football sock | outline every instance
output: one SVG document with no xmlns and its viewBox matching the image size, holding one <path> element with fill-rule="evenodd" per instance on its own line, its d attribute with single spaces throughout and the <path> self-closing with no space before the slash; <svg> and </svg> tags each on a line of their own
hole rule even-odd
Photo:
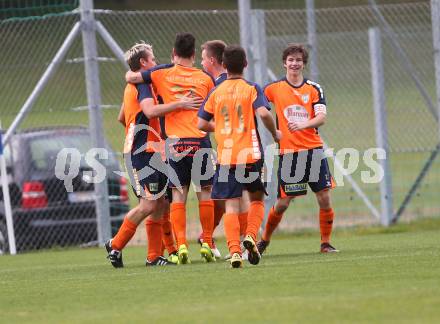
<svg viewBox="0 0 440 324">
<path fill-rule="evenodd" d="M 207 201 L 203 201 L 199 202 L 199 208 L 200 222 L 202 227 L 203 235 L 203 242 L 208 243 L 209 246 L 212 247 L 212 237 L 214 226 L 214 202 L 211 200 Z"/>
<path fill-rule="evenodd" d="M 277 227 L 280 222 L 282 218 L 283 214 L 279 214 L 275 212 L 275 208 L 273 207 L 272 207 L 269 213 L 267 222 L 263 233 L 262 238 L 265 241 L 270 241 L 272 234 Z"/>
<path fill-rule="evenodd" d="M 123 222 L 116 235 L 112 240 L 111 245 L 112 249 L 121 251 L 126 245 L 134 235 L 136 231 L 137 225 L 126 217 L 125 217 Z"/>
<path fill-rule="evenodd" d="M 263 201 L 252 201 L 248 212 L 248 223 L 247 227 L 246 234 L 249 235 L 256 241 L 257 235 L 262 222 L 264 217 L 264 205 Z"/>
<path fill-rule="evenodd" d="M 162 219 L 162 227 L 163 235 L 162 240 L 163 238 L 163 244 L 167 250 L 168 253 L 170 254 L 176 251 L 177 249 L 174 243 L 174 238 L 172 228 L 172 226 L 169 213 L 164 213 Z"/>
<path fill-rule="evenodd" d="M 243 212 L 245 213 L 240 213 L 238 216 L 240 227 L 240 235 L 245 237 L 247 228 L 248 220 L 248 212 Z"/>
<path fill-rule="evenodd" d="M 186 212 L 184 203 L 170 203 L 170 217 L 177 243 L 177 246 L 180 247 L 180 245 L 185 244 L 187 247 L 186 236 Z"/>
<path fill-rule="evenodd" d="M 334 212 L 332 208 L 328 208 L 330 209 L 320 209 L 319 216 L 320 223 L 321 243 L 329 243 L 330 241 L 330 237 L 332 230 L 334 216 Z"/>
<path fill-rule="evenodd" d="M 213 233 L 214 231 L 214 230 L 219 224 L 222 218 L 225 211 L 223 207 L 219 206 L 216 204 L 214 204 L 214 222 Z"/>
<path fill-rule="evenodd" d="M 224 214 L 224 226 L 227 243 L 229 250 L 230 254 L 239 253 L 241 256 L 240 239 L 240 226 L 238 218 L 238 214 L 234 213 L 229 214 Z"/>
<path fill-rule="evenodd" d="M 156 220 L 152 219 L 148 217 L 145 222 L 146 227 L 148 247 L 147 250 L 147 258 L 150 262 L 154 261 L 157 257 L 161 256 L 163 252 L 162 247 L 162 219 Z"/>
</svg>

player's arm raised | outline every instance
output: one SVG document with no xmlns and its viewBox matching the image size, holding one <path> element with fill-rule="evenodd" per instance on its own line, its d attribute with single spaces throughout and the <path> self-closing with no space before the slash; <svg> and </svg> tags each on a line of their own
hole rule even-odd
<svg viewBox="0 0 440 324">
<path fill-rule="evenodd" d="M 149 118 L 161 117 L 168 113 L 177 109 L 192 110 L 197 111 L 204 100 L 200 97 L 189 97 L 189 94 L 181 97 L 181 99 L 167 104 L 156 104 L 152 98 L 146 98 L 140 102 L 141 108 L 145 115 Z"/>
<path fill-rule="evenodd" d="M 127 71 L 125 77 L 127 83 L 131 83 L 136 84 L 145 82 L 142 76 L 141 72 L 139 72 Z"/>
<path fill-rule="evenodd" d="M 146 84 L 154 83 L 153 79 L 158 76 L 167 68 L 173 66 L 173 64 L 161 64 L 163 65 L 158 65 L 148 70 L 140 72 L 134 72 L 130 70 L 126 72 L 125 78 L 127 83 L 137 84 L 142 83 L 148 83 Z M 153 78 L 153 74 L 155 75 Z"/>
</svg>

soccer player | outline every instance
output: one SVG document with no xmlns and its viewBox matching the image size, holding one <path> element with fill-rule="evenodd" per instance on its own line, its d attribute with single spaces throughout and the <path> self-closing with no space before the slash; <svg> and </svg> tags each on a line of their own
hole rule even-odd
<svg viewBox="0 0 440 324">
<path fill-rule="evenodd" d="M 243 77 L 243 71 L 247 64 L 245 50 L 239 46 L 232 45 L 225 48 L 223 55 L 223 65 L 227 70 L 228 78 L 213 90 L 198 112 L 198 127 L 202 130 L 215 133 L 218 153 L 218 163 L 215 173 L 212 194 L 213 199 L 225 200 L 226 213 L 224 217 L 225 232 L 229 251 L 232 256 L 230 260 L 232 268 L 238 268 L 242 266 L 242 261 L 240 243 L 240 227 L 238 217 L 240 209 L 240 200 L 243 190 L 247 190 L 251 201 L 248 216 L 246 235 L 243 244 L 248 252 L 248 261 L 256 266 L 260 260 L 260 255 L 255 243 L 258 231 L 264 216 L 264 204 L 263 200 L 265 192 L 264 184 L 261 178 L 263 165 L 261 142 L 259 138 L 256 121 L 256 115 L 260 116 L 265 126 L 277 142 L 282 134 L 277 130 L 267 101 L 261 89 L 257 84 L 246 81 Z"/>
<path fill-rule="evenodd" d="M 204 43 L 201 47 L 202 50 L 201 55 L 202 59 L 201 64 L 204 70 L 212 76 L 215 80 L 215 85 L 217 86 L 227 79 L 227 73 L 222 64 L 222 56 L 227 43 L 221 40 L 212 40 Z M 244 239 L 247 223 L 247 217 L 249 206 L 249 198 L 246 190 L 244 191 L 241 199 L 240 206 L 241 209 L 239 214 L 240 228 L 240 232 L 242 239 Z M 218 226 L 225 211 L 224 201 L 220 200 L 214 200 L 214 229 Z M 218 258 L 222 257 L 215 245 L 215 243 L 213 240 L 213 253 Z M 203 232 L 199 237 L 199 242 L 203 243 Z M 230 259 L 231 255 L 229 253 L 224 259 Z"/>
<path fill-rule="evenodd" d="M 123 267 L 122 250 L 133 236 L 139 224 L 146 218 L 147 227 L 148 251 L 146 266 L 173 264 L 162 256 L 162 216 L 165 204 L 164 197 L 159 195 L 164 189 L 167 183 L 166 173 L 155 170 L 143 177 L 144 168 L 156 160 L 160 166 L 161 157 L 157 150 L 160 141 L 159 132 L 159 121 L 156 117 L 162 112 L 172 111 L 177 108 L 193 109 L 201 104 L 198 99 L 185 97 L 178 101 L 165 105 L 161 105 L 154 112 L 146 105 L 154 99 L 150 85 L 142 84 L 137 85 L 127 84 L 124 93 L 123 110 L 119 116 L 120 120 L 124 119 L 126 135 L 124 146 L 124 158 L 127 170 L 134 183 L 134 190 L 139 199 L 139 204 L 128 212 L 116 236 L 105 244 L 111 264 L 116 268 Z M 125 58 L 131 70 L 136 71 L 146 70 L 155 66 L 155 59 L 151 45 L 142 43 L 134 46 L 125 53 Z"/>
<path fill-rule="evenodd" d="M 166 249 L 168 253 L 168 261 L 174 263 L 178 263 L 177 249 L 175 245 L 174 235 L 172 231 L 172 226 L 170 221 L 169 210 L 169 199 L 165 199 L 164 202 L 162 221 L 162 229 L 163 233 L 162 240 L 162 250 Z M 122 104 L 118 117 L 118 121 L 126 128 L 125 120 L 125 116 L 124 105 Z M 149 220 L 145 222 L 146 228 L 146 233 L 150 233 L 150 227 L 155 225 L 153 221 Z M 165 157 L 163 155 L 163 161 L 165 161 Z M 166 195 L 169 195 L 168 191 Z M 162 146 L 160 149 L 162 150 Z"/>
<path fill-rule="evenodd" d="M 211 157 L 204 153 L 200 169 L 193 167 L 193 163 L 200 162 L 193 158 L 200 149 L 211 149 L 211 144 L 208 135 L 197 128 L 197 111 L 191 111 L 183 109 L 178 109 L 166 114 L 164 118 L 164 134 L 174 142 L 167 147 L 169 152 L 168 161 L 170 169 L 170 182 L 172 189 L 172 201 L 170 209 L 170 216 L 177 242 L 178 248 L 179 264 L 185 264 L 190 263 L 186 233 L 186 201 L 191 180 L 198 180 L 197 196 L 199 201 L 199 214 L 203 232 L 203 242 L 200 252 L 203 259 L 207 262 L 216 261 L 212 251 L 212 235 L 214 219 L 214 205 L 211 197 L 212 176 L 202 177 L 208 174 L 209 168 L 213 168 Z M 195 37 L 189 33 L 178 33 L 176 37 L 173 50 L 173 64 L 159 66 L 151 70 L 138 73 L 127 72 L 126 81 L 134 83 L 144 82 L 154 86 L 165 104 L 172 102 L 184 96 L 192 96 L 204 99 L 214 86 L 214 81 L 208 74 L 193 66 L 195 58 Z M 175 174 L 176 178 L 172 177 L 171 174 Z"/>
<path fill-rule="evenodd" d="M 285 77 L 266 86 L 264 92 L 268 100 L 275 105 L 278 125 L 283 137 L 280 143 L 280 154 L 278 176 L 278 200 L 270 211 L 267 223 L 261 239 L 257 245 L 260 253 L 264 252 L 270 242 L 271 236 L 281 220 L 291 201 L 296 197 L 307 193 L 307 183 L 315 194 L 318 202 L 321 239 L 321 253 L 338 252 L 330 243 L 330 238 L 334 216 L 334 212 L 331 205 L 329 188 L 335 187 L 327 161 L 323 153 L 323 142 L 317 129 L 325 123 L 327 114 L 325 97 L 323 90 L 319 84 L 304 78 L 303 71 L 308 61 L 308 52 L 302 44 L 291 44 L 283 51 L 282 59 L 286 73 Z"/>
</svg>

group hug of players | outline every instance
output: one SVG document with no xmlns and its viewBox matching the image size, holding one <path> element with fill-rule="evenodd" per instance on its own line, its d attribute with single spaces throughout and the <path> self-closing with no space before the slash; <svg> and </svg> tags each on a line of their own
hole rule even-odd
<svg viewBox="0 0 440 324">
<path fill-rule="evenodd" d="M 317 130 L 326 120 L 326 104 L 323 91 L 320 85 L 304 78 L 303 71 L 308 59 L 308 52 L 302 44 L 289 44 L 282 54 L 282 63 L 287 73 L 284 77 L 262 88 L 242 77 L 247 64 L 245 49 L 236 45 L 227 45 L 218 39 L 202 44 L 202 70 L 195 67 L 195 37 L 189 33 L 180 33 L 176 36 L 170 64 L 157 65 L 151 45 L 143 43 L 134 45 L 124 56 L 131 70 L 127 72 L 123 104 L 118 119 L 125 127 L 124 160 L 133 188 L 140 203 L 128 212 L 117 234 L 105 246 L 111 263 L 115 268 L 123 267 L 122 251 L 134 235 L 139 224 L 145 220 L 148 247 L 146 266 L 186 264 L 191 263 L 186 236 L 186 202 L 191 182 L 196 188 L 202 232 L 199 238 L 201 258 L 212 263 L 221 256 L 213 240 L 213 232 L 222 219 L 232 268 L 241 268 L 245 258 L 253 265 L 258 264 L 291 200 L 298 196 L 307 194 L 307 184 L 315 194 L 318 202 L 321 243 L 320 252 L 338 252 L 330 243 L 334 215 L 328 190 L 334 186 L 327 161 L 322 152 L 323 143 Z M 265 182 L 263 178 L 264 154 L 257 126 L 257 115 L 279 146 L 278 199 L 271 209 L 261 239 L 257 238 L 264 215 Z M 213 132 L 217 146 L 214 158 L 209 134 Z M 276 116 L 274 121 L 269 102 L 274 105 Z M 163 257 L 165 248 L 169 257 Z"/>
</svg>

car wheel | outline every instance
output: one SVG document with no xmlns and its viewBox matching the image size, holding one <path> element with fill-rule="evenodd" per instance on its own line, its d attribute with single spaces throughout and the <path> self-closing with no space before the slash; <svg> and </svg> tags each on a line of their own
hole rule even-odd
<svg viewBox="0 0 440 324">
<path fill-rule="evenodd" d="M 0 219 L 0 255 L 7 254 L 9 251 L 9 244 L 7 234 L 7 229 L 6 225 L 4 221 Z"/>
</svg>

